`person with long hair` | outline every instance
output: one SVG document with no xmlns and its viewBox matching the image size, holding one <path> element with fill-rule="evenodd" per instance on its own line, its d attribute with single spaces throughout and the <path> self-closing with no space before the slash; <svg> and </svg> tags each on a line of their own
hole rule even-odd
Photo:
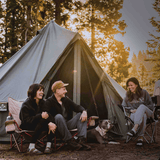
<svg viewBox="0 0 160 160">
<path fill-rule="evenodd" d="M 126 96 L 123 100 L 122 105 L 125 108 L 129 109 L 130 115 L 131 120 L 134 122 L 134 126 L 127 134 L 127 135 L 132 137 L 136 135 L 136 134 L 138 135 L 138 139 L 137 144 L 139 146 L 143 145 L 143 137 L 146 125 L 147 118 L 152 117 L 153 115 L 153 111 L 154 107 L 150 96 L 148 92 L 140 87 L 139 81 L 134 77 L 127 79 L 126 85 L 127 89 Z"/>
<path fill-rule="evenodd" d="M 47 138 L 47 142 L 46 147 L 44 153 L 51 153 L 51 141 L 53 138 L 56 127 L 52 122 L 52 116 L 48 114 L 49 113 L 43 111 L 44 106 L 45 102 L 43 99 L 44 95 L 44 86 L 40 84 L 33 84 L 29 87 L 28 92 L 28 97 L 23 103 L 21 107 L 19 116 L 21 121 L 21 129 L 28 130 L 33 130 L 34 132 L 33 136 L 32 137 L 31 142 L 29 145 L 28 152 L 34 154 L 41 154 L 43 153 L 39 150 L 35 148 L 35 144 L 42 131 L 47 131 L 48 133 Z M 54 129 L 51 128 L 55 127 L 54 128 Z"/>
</svg>

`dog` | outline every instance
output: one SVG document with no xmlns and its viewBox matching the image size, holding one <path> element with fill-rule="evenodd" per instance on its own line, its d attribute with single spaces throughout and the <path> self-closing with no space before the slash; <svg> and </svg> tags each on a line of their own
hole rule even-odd
<svg viewBox="0 0 160 160">
<path fill-rule="evenodd" d="M 96 141 L 101 144 L 106 144 L 106 140 L 107 141 L 109 137 L 107 136 L 107 132 L 111 130 L 112 129 L 114 125 L 113 124 L 110 120 L 106 119 L 102 120 L 99 120 L 99 123 L 96 128 L 91 129 L 87 131 L 87 140 L 88 142 L 92 142 Z"/>
</svg>

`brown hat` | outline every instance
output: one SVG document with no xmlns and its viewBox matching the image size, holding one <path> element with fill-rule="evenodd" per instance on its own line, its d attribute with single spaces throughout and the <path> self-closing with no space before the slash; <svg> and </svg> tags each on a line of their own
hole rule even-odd
<svg viewBox="0 0 160 160">
<path fill-rule="evenodd" d="M 51 88 L 51 89 L 54 93 L 56 90 L 56 89 L 60 89 L 61 88 L 69 85 L 67 82 L 66 84 L 61 81 L 57 81 L 55 82 L 54 82 Z"/>
</svg>

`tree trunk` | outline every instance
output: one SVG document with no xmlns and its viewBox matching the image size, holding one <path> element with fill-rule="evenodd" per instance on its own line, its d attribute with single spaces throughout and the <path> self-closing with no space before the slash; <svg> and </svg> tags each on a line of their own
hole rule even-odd
<svg viewBox="0 0 160 160">
<path fill-rule="evenodd" d="M 30 33 L 29 34 L 29 29 L 31 25 L 31 7 L 29 4 L 27 7 L 27 25 L 25 35 L 25 44 L 29 41 Z"/>
<path fill-rule="evenodd" d="M 60 6 L 61 8 L 60 1 L 61 0 L 55 0 L 55 22 L 59 25 L 63 24 L 62 23 L 60 13 L 61 13 L 61 9 Z"/>
<path fill-rule="evenodd" d="M 95 13 L 94 8 L 94 4 L 92 4 L 92 11 L 91 24 L 91 49 L 94 54 L 95 48 L 95 30 L 94 19 Z"/>
</svg>

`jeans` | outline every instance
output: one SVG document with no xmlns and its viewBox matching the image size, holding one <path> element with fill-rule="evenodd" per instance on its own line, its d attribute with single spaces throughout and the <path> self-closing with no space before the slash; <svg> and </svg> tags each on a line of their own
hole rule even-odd
<svg viewBox="0 0 160 160">
<path fill-rule="evenodd" d="M 61 114 L 57 114 L 55 117 L 55 123 L 57 126 L 58 131 L 61 135 L 64 140 L 65 141 L 66 141 L 72 138 L 72 136 L 69 130 L 77 128 L 78 129 L 78 133 L 77 135 L 78 137 L 82 137 L 86 138 L 87 134 L 87 121 L 83 122 L 82 123 L 80 119 L 81 113 L 77 113 L 73 118 L 66 122 L 66 121 L 62 115 Z"/>
<path fill-rule="evenodd" d="M 140 127 L 138 133 L 139 136 L 143 136 L 144 134 L 145 129 L 146 125 L 147 118 L 149 118 L 153 116 L 153 113 L 149 108 L 142 104 L 143 105 L 140 105 L 137 109 L 135 113 L 131 113 L 130 117 L 134 122 L 134 124 L 138 124 Z"/>
</svg>

